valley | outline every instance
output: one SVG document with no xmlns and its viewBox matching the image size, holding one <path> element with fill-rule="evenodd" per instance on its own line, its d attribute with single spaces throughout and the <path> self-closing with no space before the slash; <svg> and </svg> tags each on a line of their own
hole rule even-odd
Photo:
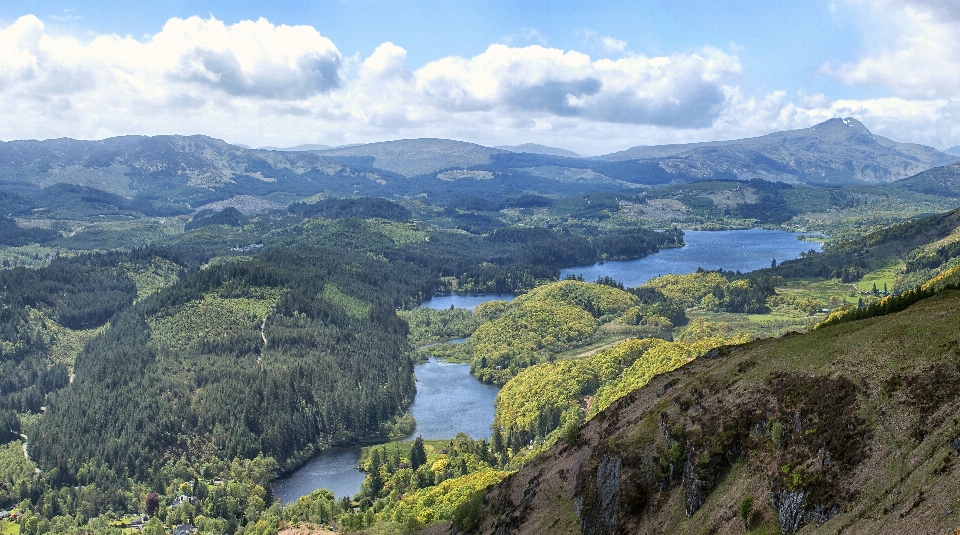
<svg viewBox="0 0 960 535">
<path fill-rule="evenodd" d="M 573 532 L 755 533 L 904 531 L 920 525 L 955 526 L 952 500 L 956 429 L 955 345 L 960 223 L 957 157 L 875 136 L 856 121 L 835 119 L 807 129 L 723 144 L 643 148 L 597 158 L 526 152 L 432 139 L 286 151 L 247 149 L 210 138 L 169 136 L 0 143 L 0 428 L 0 510 L 15 512 L 19 533 L 130 533 L 132 515 L 146 514 L 155 527 L 191 524 L 202 533 L 275 533 L 290 527 L 369 533 L 520 533 Z M 308 477 L 324 473 L 327 455 L 350 491 L 319 490 Z"/>
</svg>

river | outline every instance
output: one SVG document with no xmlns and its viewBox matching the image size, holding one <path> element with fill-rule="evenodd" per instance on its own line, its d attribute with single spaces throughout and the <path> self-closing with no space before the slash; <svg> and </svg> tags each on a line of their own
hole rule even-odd
<svg viewBox="0 0 960 535">
<path fill-rule="evenodd" d="M 471 294 L 464 295 L 456 294 L 448 294 L 435 296 L 421 304 L 420 307 L 431 308 L 438 310 L 446 310 L 452 307 L 457 308 L 475 309 L 478 305 L 484 302 L 497 299 L 509 301 L 513 300 L 516 296 L 509 294 L 481 294 L 477 295 Z"/>
</svg>

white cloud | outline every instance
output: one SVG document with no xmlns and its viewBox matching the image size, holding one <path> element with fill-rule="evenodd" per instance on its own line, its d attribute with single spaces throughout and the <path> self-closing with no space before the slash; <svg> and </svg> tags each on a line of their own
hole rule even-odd
<svg viewBox="0 0 960 535">
<path fill-rule="evenodd" d="M 905 2 L 895 2 L 891 0 L 876 0 L 864 3 L 865 14 L 870 20 L 868 27 L 879 34 L 875 48 L 856 61 L 838 64 L 828 63 L 821 67 L 820 72 L 836 78 L 848 84 L 862 84 L 887 88 L 900 97 L 925 99 L 960 98 L 960 2 L 941 0 L 917 0 Z"/>
<path fill-rule="evenodd" d="M 544 46 L 548 45 L 549 39 L 538 29 L 534 27 L 526 27 L 514 34 L 501 36 L 499 40 L 504 44 L 513 45 L 519 42 L 528 43 L 536 43 Z"/>
<path fill-rule="evenodd" d="M 330 143 L 372 136 L 379 139 L 422 134 L 440 136 L 464 130 L 461 123 L 500 124 L 503 119 L 541 131 L 559 129 L 569 132 L 586 122 L 659 125 L 668 128 L 706 128 L 720 115 L 725 97 L 725 85 L 741 71 L 738 58 L 714 49 L 660 57 L 629 55 L 616 60 L 592 58 L 583 53 L 535 45 L 522 47 L 494 45 L 472 58 L 447 57 L 413 70 L 406 65 L 406 50 L 391 43 L 382 43 L 368 58 L 343 58 L 335 45 L 311 26 L 277 26 L 264 19 L 227 24 L 213 18 L 170 19 L 157 34 L 140 39 L 115 35 L 99 35 L 87 40 L 51 34 L 37 17 L 25 16 L 0 31 L 0 92 L 0 136 L 7 138 L 67 136 L 86 137 L 132 133 L 202 132 L 255 145 L 286 136 L 292 141 L 317 140 L 317 133 L 304 139 L 303 132 L 321 132 Z M 607 47 L 623 51 L 625 43 L 603 37 Z"/>
<path fill-rule="evenodd" d="M 201 133 L 254 146 L 311 143 L 336 144 L 419 137 L 444 137 L 494 145 L 534 142 L 567 147 L 585 154 L 600 154 L 637 145 L 748 137 L 782 129 L 802 128 L 834 116 L 855 116 L 882 135 L 941 146 L 960 144 L 960 99 L 946 93 L 918 98 L 910 92 L 886 99 L 836 101 L 823 94 L 772 92 L 767 95 L 745 95 L 737 83 L 743 67 L 735 53 L 709 48 L 655 57 L 629 53 L 621 40 L 606 43 L 614 58 L 593 58 L 585 53 L 537 45 L 518 47 L 497 44 L 472 57 L 451 56 L 414 68 L 407 65 L 407 51 L 391 42 L 382 43 L 369 57 L 343 57 L 335 45 L 312 27 L 275 25 L 264 19 L 228 24 L 212 18 L 170 19 L 157 34 L 139 39 L 120 35 L 71 36 L 55 34 L 34 16 L 24 16 L 0 31 L 0 139 L 68 137 L 92 139 L 128 134 Z M 592 34 L 597 51 L 606 39 Z"/>
<path fill-rule="evenodd" d="M 626 41 L 621 40 L 606 36 L 601 37 L 601 41 L 603 48 L 605 52 L 625 52 L 627 45 Z"/>
<path fill-rule="evenodd" d="M 603 51 L 605 53 L 624 53 L 627 49 L 627 42 L 610 36 L 603 36 L 592 30 L 587 29 L 574 32 L 582 38 L 585 44 L 592 48 Z"/>
</svg>

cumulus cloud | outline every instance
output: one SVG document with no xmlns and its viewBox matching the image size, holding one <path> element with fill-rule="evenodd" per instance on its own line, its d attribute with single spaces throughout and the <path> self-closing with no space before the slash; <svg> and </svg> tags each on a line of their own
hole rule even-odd
<svg viewBox="0 0 960 535">
<path fill-rule="evenodd" d="M 874 27 L 884 29 L 889 38 L 889 44 L 882 45 L 853 62 L 824 64 L 819 71 L 849 84 L 862 84 L 889 88 L 899 97 L 928 99 L 945 98 L 960 99 L 960 3 L 944 0 L 917 0 L 902 2 L 887 0 L 876 0 L 865 5 Z M 886 42 L 886 38 L 876 40 Z"/>
<path fill-rule="evenodd" d="M 0 119 L 0 137 L 15 137 L 64 135 L 82 137 L 116 134 L 199 131 L 227 138 L 238 134 L 253 145 L 250 134 L 278 135 L 267 126 L 283 124 L 287 136 L 295 130 L 324 130 L 328 143 L 356 136 L 396 137 L 423 132 L 439 135 L 461 129 L 461 123 L 498 124 L 502 118 L 535 130 L 570 129 L 587 122 L 685 128 L 707 128 L 720 116 L 727 93 L 726 85 L 741 72 L 737 57 L 709 47 L 693 53 L 657 57 L 629 54 L 618 59 L 594 59 L 584 53 L 535 45 L 519 47 L 496 44 L 474 57 L 446 57 L 411 70 L 406 64 L 406 50 L 390 42 L 381 44 L 369 57 L 344 59 L 334 44 L 312 27 L 275 25 L 264 19 L 227 24 L 214 18 L 170 19 L 157 34 L 140 39 L 116 35 L 98 35 L 83 41 L 70 35 L 52 35 L 35 16 L 25 16 L 0 31 Z M 596 37 L 607 49 L 624 51 L 626 44 L 614 39 Z"/>
<path fill-rule="evenodd" d="M 277 99 L 305 98 L 340 86 L 341 55 L 332 42 L 308 26 L 275 26 L 264 19 L 242 22 L 229 26 L 215 19 L 170 19 L 159 33 L 144 41 L 115 35 L 101 35 L 84 44 L 72 36 L 54 36 L 47 33 L 42 21 L 31 15 L 21 18 L 0 32 L 0 46 L 5 52 L 0 59 L 0 91 L 14 91 L 5 98 L 31 96 L 42 98 L 51 94 L 77 94 L 93 89 L 108 95 L 112 99 L 149 99 L 166 86 L 173 92 L 187 89 L 200 90 L 200 96 L 214 89 L 232 95 Z"/>
<path fill-rule="evenodd" d="M 960 144 L 960 102 L 943 82 L 932 96 L 917 97 L 909 84 L 895 97 L 865 101 L 833 101 L 826 95 L 774 91 L 766 95 L 746 95 L 737 83 L 743 70 L 736 53 L 708 47 L 662 56 L 629 53 L 624 42 L 591 33 L 588 47 L 601 57 L 541 45 L 519 46 L 496 44 L 471 57 L 450 56 L 416 67 L 407 66 L 407 51 L 392 42 L 381 43 L 371 55 L 344 58 L 334 44 L 312 27 L 275 25 L 264 19 L 227 24 L 214 18 L 170 19 L 156 34 L 140 38 L 116 35 L 56 35 L 34 16 L 24 16 L 0 31 L 0 139 L 71 137 L 93 139 L 126 134 L 201 133 L 254 146 L 311 143 L 338 144 L 418 137 L 446 137 L 493 145 L 534 142 L 567 147 L 585 154 L 600 154 L 636 145 L 738 138 L 811 125 L 834 116 L 855 116 L 883 135 L 942 146 Z M 833 77 L 872 72 L 864 62 L 831 66 Z M 918 2 L 911 10 L 928 12 L 937 1 Z"/>
<path fill-rule="evenodd" d="M 739 60 L 716 49 L 705 49 L 700 53 L 652 58 L 635 54 L 618 60 L 601 59 L 594 61 L 585 54 L 535 46 L 512 48 L 502 45 L 494 45 L 475 58 L 447 58 L 431 63 L 416 71 L 418 82 L 426 93 L 436 97 L 436 102 L 456 109 L 510 109 L 528 112 L 545 112 L 560 116 L 575 116 L 597 121 L 684 127 L 708 127 L 718 115 L 724 94 L 722 88 L 730 77 L 740 72 Z"/>
<path fill-rule="evenodd" d="M 147 46 L 155 45 L 164 49 L 166 54 L 176 57 L 176 63 L 166 74 L 171 80 L 196 82 L 235 95 L 256 96 L 264 98 L 285 99 L 305 98 L 338 87 L 340 83 L 339 71 L 342 61 L 340 53 L 330 40 L 320 35 L 314 28 L 305 26 L 275 26 L 264 19 L 256 21 L 242 21 L 229 27 L 214 19 L 204 20 L 193 17 L 187 20 L 171 19 Z"/>
</svg>

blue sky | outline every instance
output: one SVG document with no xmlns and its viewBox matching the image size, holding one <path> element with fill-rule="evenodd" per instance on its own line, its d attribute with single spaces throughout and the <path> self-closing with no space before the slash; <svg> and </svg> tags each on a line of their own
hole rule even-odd
<svg viewBox="0 0 960 535">
<path fill-rule="evenodd" d="M 854 115 L 879 135 L 942 147 L 960 144 L 960 12 L 955 2 L 931 0 L 896 2 L 890 0 L 673 2 L 323 1 L 314 2 L 180 1 L 128 2 L 88 1 L 6 1 L 0 4 L 0 47 L 14 54 L 0 54 L 0 139 L 68 137 L 95 138 L 125 134 L 201 133 L 248 145 L 340 144 L 414 137 L 445 137 L 489 145 L 537 142 L 592 155 L 636 145 L 735 138 L 812 125 L 835 115 Z"/>
</svg>

